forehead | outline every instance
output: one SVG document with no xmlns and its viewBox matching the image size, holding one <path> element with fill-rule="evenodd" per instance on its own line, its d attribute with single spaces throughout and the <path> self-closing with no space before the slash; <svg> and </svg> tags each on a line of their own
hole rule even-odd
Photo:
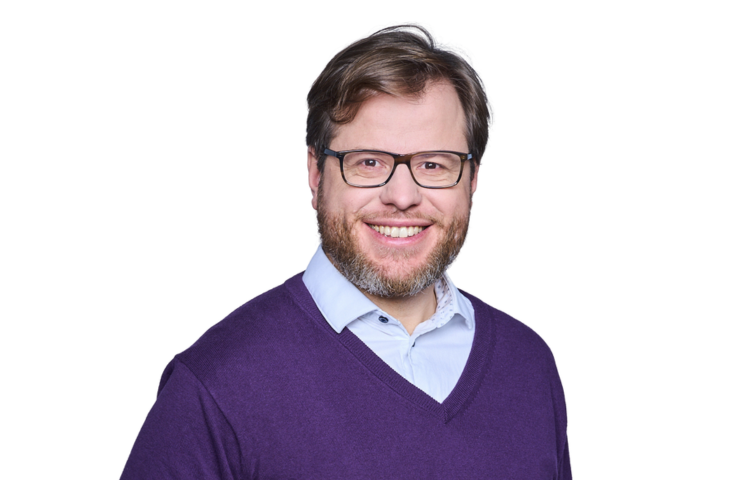
<svg viewBox="0 0 738 480">
<path fill-rule="evenodd" d="M 379 94 L 365 101 L 351 122 L 340 126 L 332 144 L 333 150 L 341 150 L 365 148 L 384 150 L 396 153 L 409 153 L 417 151 L 434 149 L 466 151 L 467 147 L 465 136 L 465 117 L 458 95 L 452 85 L 445 82 L 438 82 L 428 85 L 423 94 L 416 96 L 395 96 L 384 94 Z"/>
</svg>

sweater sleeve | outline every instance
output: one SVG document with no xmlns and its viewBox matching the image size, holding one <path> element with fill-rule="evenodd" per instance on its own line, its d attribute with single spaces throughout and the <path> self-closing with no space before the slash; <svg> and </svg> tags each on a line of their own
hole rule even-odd
<svg viewBox="0 0 738 480">
<path fill-rule="evenodd" d="M 232 427 L 208 391 L 187 366 L 175 358 L 167 367 L 163 375 L 157 399 L 146 419 L 124 468 L 121 480 L 155 479 L 232 480 L 241 478 L 240 451 L 237 438 Z"/>
<path fill-rule="evenodd" d="M 558 474 L 556 478 L 560 480 L 572 480 L 572 475 L 569 454 L 567 429 L 568 421 L 563 388 L 552 354 L 550 359 L 552 382 L 553 400 L 554 414 L 557 427 L 557 440 Z"/>
<path fill-rule="evenodd" d="M 557 478 L 564 480 L 572 480 L 572 475 L 568 447 L 568 439 L 564 445 L 564 449 L 560 463 L 560 470 Z"/>
</svg>

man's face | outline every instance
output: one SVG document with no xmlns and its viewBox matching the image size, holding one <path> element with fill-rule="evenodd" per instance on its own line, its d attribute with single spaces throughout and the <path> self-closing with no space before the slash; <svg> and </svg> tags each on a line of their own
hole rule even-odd
<svg viewBox="0 0 738 480">
<path fill-rule="evenodd" d="M 399 165 L 388 185 L 375 188 L 358 188 L 347 185 L 342 179 L 338 159 L 327 156 L 322 174 L 318 171 L 316 158 L 311 151 L 308 160 L 309 180 L 313 196 L 313 207 L 317 209 L 323 249 L 339 270 L 360 289 L 370 294 L 385 297 L 414 295 L 431 285 L 442 274 L 461 248 L 467 229 L 472 195 L 476 188 L 476 177 L 470 181 L 470 167 L 465 165 L 462 179 L 456 186 L 445 189 L 426 189 L 415 184 L 406 166 Z M 353 121 L 338 128 L 337 134 L 329 147 L 334 151 L 361 149 L 370 149 L 402 154 L 433 150 L 468 152 L 465 130 L 464 112 L 454 88 L 448 82 L 429 85 L 422 97 L 397 97 L 381 94 L 371 98 L 363 104 Z M 421 232 L 405 238 L 388 236 L 374 230 L 378 227 L 420 227 Z"/>
</svg>

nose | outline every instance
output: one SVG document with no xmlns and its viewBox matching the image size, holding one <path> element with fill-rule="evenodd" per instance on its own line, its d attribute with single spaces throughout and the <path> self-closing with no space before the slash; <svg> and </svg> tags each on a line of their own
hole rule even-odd
<svg viewBox="0 0 738 480">
<path fill-rule="evenodd" d="M 392 177 L 389 182 L 381 188 L 380 200 L 387 205 L 392 205 L 401 211 L 407 210 L 411 207 L 419 204 L 422 198 L 420 187 L 416 184 L 411 175 L 407 165 L 398 165 Z"/>
</svg>

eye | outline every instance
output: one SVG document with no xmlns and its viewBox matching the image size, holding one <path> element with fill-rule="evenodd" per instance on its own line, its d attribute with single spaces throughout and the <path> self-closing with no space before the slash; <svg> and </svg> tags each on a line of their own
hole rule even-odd
<svg viewBox="0 0 738 480">
<path fill-rule="evenodd" d="M 344 169 L 356 169 L 365 173 L 374 172 L 385 171 L 392 166 L 392 157 L 380 152 L 365 151 L 360 151 L 356 152 L 348 152 L 344 158 Z"/>
<path fill-rule="evenodd" d="M 443 167 L 437 163 L 433 162 L 424 162 L 421 164 L 421 168 L 426 170 L 439 169 Z"/>
</svg>

